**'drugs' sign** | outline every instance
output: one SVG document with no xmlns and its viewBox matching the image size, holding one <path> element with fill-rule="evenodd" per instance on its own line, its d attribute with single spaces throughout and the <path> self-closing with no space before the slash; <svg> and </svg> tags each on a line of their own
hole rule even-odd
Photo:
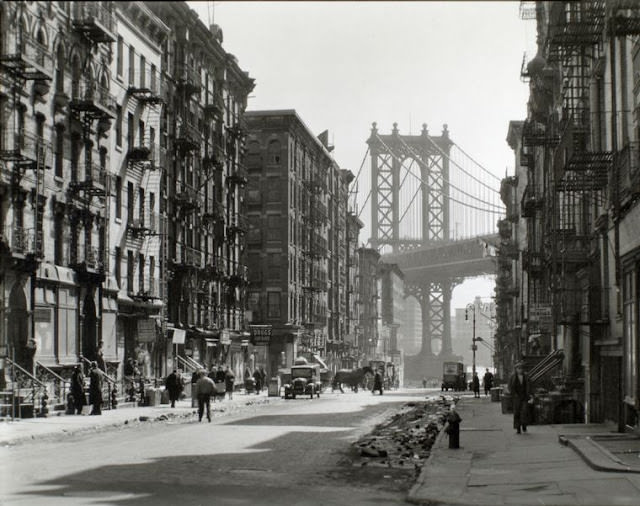
<svg viewBox="0 0 640 506">
<path fill-rule="evenodd" d="M 272 332 L 272 325 L 250 325 L 251 341 L 253 345 L 264 345 L 269 344 L 271 338 Z"/>
</svg>

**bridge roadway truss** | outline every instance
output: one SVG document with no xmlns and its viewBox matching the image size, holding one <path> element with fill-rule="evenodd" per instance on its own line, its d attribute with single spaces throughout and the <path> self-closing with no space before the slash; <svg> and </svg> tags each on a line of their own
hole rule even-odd
<svg viewBox="0 0 640 506">
<path fill-rule="evenodd" d="M 368 142 L 371 159 L 371 197 L 372 247 L 380 251 L 384 262 L 397 264 L 405 275 L 405 294 L 416 298 L 421 308 L 422 320 L 422 348 L 416 356 L 405 356 L 404 373 L 405 380 L 415 382 L 425 376 L 441 378 L 443 361 L 461 361 L 460 357 L 453 354 L 451 339 L 451 298 L 453 289 L 466 278 L 495 273 L 495 262 L 490 253 L 491 245 L 498 245 L 498 236 L 486 236 L 463 240 L 451 240 L 449 220 L 449 153 L 453 143 L 449 138 L 446 124 L 440 137 L 430 137 L 424 124 L 420 135 L 400 135 L 395 122 L 391 135 L 379 135 L 374 122 Z M 409 158 L 420 166 L 420 180 L 421 238 L 402 238 L 400 234 L 400 203 L 401 169 Z M 438 355 L 433 354 L 432 343 L 433 339 L 440 339 L 442 346 Z"/>
</svg>

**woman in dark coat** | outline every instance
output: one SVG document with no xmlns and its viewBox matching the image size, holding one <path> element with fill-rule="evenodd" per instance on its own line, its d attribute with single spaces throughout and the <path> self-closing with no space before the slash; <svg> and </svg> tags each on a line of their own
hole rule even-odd
<svg viewBox="0 0 640 506">
<path fill-rule="evenodd" d="M 528 403 L 530 396 L 530 391 L 529 380 L 523 370 L 523 363 L 519 362 L 515 364 L 515 371 L 509 381 L 509 391 L 512 397 L 513 405 L 513 425 L 518 434 L 527 431 L 528 413 L 529 406 Z"/>
<path fill-rule="evenodd" d="M 81 367 L 76 366 L 73 371 L 71 378 L 70 392 L 72 396 L 74 409 L 77 414 L 82 414 L 83 406 L 86 405 L 86 401 L 84 389 L 84 376 L 80 368 Z"/>
</svg>

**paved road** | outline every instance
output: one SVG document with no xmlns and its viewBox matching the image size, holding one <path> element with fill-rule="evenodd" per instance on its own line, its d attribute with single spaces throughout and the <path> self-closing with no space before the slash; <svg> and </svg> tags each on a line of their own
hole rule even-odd
<svg viewBox="0 0 640 506">
<path fill-rule="evenodd" d="M 382 469 L 361 469 L 347 464 L 350 444 L 408 400 L 424 399 L 423 391 L 372 396 L 369 392 L 324 395 L 319 399 L 299 399 L 251 408 L 241 414 L 215 417 L 212 423 L 200 422 L 193 418 L 111 430 L 107 432 L 79 435 L 63 441 L 50 441 L 0 449 L 0 505 L 113 505 L 134 506 L 171 504 L 183 506 L 200 505 L 385 505 L 404 504 L 408 486 L 407 476 Z"/>
</svg>

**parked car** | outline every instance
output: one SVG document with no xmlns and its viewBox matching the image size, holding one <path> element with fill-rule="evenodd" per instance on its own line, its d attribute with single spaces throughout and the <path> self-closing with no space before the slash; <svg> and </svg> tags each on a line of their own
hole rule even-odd
<svg viewBox="0 0 640 506">
<path fill-rule="evenodd" d="M 320 366 L 317 364 L 307 364 L 303 365 L 295 365 L 291 367 L 290 382 L 284 385 L 284 395 L 285 399 L 291 398 L 295 399 L 296 395 L 309 395 L 311 399 L 315 394 L 319 399 L 322 386 L 320 375 Z"/>
</svg>

